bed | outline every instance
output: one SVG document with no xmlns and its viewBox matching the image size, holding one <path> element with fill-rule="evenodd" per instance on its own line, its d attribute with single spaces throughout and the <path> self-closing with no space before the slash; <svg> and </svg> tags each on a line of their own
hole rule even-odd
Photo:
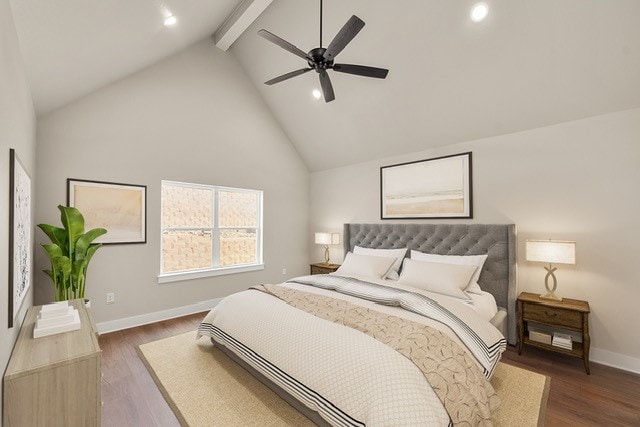
<svg viewBox="0 0 640 427">
<path fill-rule="evenodd" d="M 482 291 L 490 293 L 499 309 L 488 319 L 449 296 L 417 289 L 385 279 L 364 278 L 343 273 L 295 278 L 282 285 L 262 285 L 227 297 L 207 315 L 198 328 L 198 337 L 205 336 L 318 425 L 449 425 L 456 424 L 491 425 L 490 413 L 500 402 L 488 381 L 508 341 L 515 344 L 515 225 L 448 224 L 344 224 L 344 253 L 360 250 L 407 248 L 406 257 L 428 254 L 463 256 L 487 255 L 477 282 Z M 371 256 L 348 254 L 352 258 L 371 262 Z M 404 263 L 408 277 L 410 266 L 423 263 L 408 260 Z M 354 264 L 351 259 L 342 266 Z"/>
</svg>

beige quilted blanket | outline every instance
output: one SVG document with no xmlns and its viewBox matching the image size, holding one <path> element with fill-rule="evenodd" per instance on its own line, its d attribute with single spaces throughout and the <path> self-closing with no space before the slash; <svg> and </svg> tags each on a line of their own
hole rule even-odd
<svg viewBox="0 0 640 427">
<path fill-rule="evenodd" d="M 260 285 L 252 288 L 274 296 L 301 310 L 331 321 L 360 331 L 395 349 L 413 362 L 426 377 L 446 409 L 454 425 L 467 426 L 491 426 L 491 411 L 499 406 L 499 399 L 494 389 L 467 352 L 445 334 L 431 327 L 395 316 L 390 315 L 342 300 L 274 285 Z"/>
</svg>

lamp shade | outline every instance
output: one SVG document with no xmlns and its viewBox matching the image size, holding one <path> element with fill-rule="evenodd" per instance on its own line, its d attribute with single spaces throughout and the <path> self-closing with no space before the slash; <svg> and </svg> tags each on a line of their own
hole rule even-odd
<svg viewBox="0 0 640 427">
<path fill-rule="evenodd" d="M 315 243 L 325 245 L 336 245 L 340 243 L 340 233 L 316 232 L 315 235 Z"/>
<path fill-rule="evenodd" d="M 316 233 L 315 234 L 315 243 L 318 244 L 328 245 L 331 244 L 331 235 L 330 233 L 322 232 L 318 232 Z"/>
<path fill-rule="evenodd" d="M 575 255 L 576 241 L 570 241 L 536 240 L 526 240 L 526 260 L 529 261 L 562 264 L 575 264 Z"/>
</svg>

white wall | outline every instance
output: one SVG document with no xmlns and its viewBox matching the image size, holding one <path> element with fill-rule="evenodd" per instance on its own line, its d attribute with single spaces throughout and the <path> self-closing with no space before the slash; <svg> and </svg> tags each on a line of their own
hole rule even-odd
<svg viewBox="0 0 640 427">
<path fill-rule="evenodd" d="M 460 222 L 487 223 L 516 223 L 518 230 L 518 268 L 519 290 L 540 293 L 544 290 L 544 270 L 542 264 L 526 262 L 524 258 L 524 241 L 529 238 L 577 240 L 577 264 L 573 266 L 558 265 L 559 296 L 589 300 L 591 308 L 590 322 L 592 342 L 592 359 L 640 372 L 640 340 L 636 331 L 640 322 L 638 274 L 640 201 L 637 190 L 640 183 L 640 108 L 625 111 L 502 136 L 483 139 L 438 149 L 384 159 L 311 174 L 310 230 L 341 231 L 344 222 L 380 222 L 379 191 L 379 167 L 387 165 L 468 151 L 473 151 L 473 181 L 474 219 Z M 311 260 L 322 260 L 322 249 L 310 243 Z M 341 246 L 332 247 L 333 261 L 338 263 L 342 258 Z M 452 219 L 431 222 L 457 222 Z"/>
<path fill-rule="evenodd" d="M 233 57 L 219 50 L 209 41 L 203 41 L 172 57 L 39 119 L 37 162 L 39 178 L 37 189 L 37 222 L 59 224 L 57 205 L 66 202 L 66 178 L 74 178 L 147 185 L 147 244 L 107 245 L 96 253 L 88 270 L 87 297 L 91 298 L 94 317 L 100 323 L 167 310 L 217 298 L 262 282 L 279 282 L 283 280 L 282 268 L 287 267 L 287 277 L 304 273 L 308 270 L 308 171 L 255 89 Z M 160 183 L 162 179 L 264 190 L 264 270 L 260 271 L 163 284 L 156 283 L 160 265 Z M 36 303 L 52 299 L 52 284 L 40 270 L 48 265 L 44 252 L 36 249 Z M 107 292 L 115 292 L 115 304 L 107 305 L 104 298 Z M 47 240 L 39 229 L 35 237 L 39 243 Z"/>
<path fill-rule="evenodd" d="M 29 89 L 26 78 L 10 6 L 8 0 L 0 0 L 0 198 L 2 202 L 0 212 L 0 281 L 0 353 L 0 370 L 4 373 L 26 311 L 33 303 L 33 285 L 25 299 L 11 329 L 7 329 L 8 315 L 8 277 L 9 217 L 8 203 L 9 197 L 9 150 L 13 147 L 32 180 L 32 195 L 35 191 L 35 117 Z M 2 403 L 0 397 L 0 413 Z"/>
</svg>

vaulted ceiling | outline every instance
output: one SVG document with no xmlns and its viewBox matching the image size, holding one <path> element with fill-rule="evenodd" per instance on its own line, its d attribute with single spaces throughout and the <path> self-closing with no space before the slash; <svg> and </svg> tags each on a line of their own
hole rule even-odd
<svg viewBox="0 0 640 427">
<path fill-rule="evenodd" d="M 369 65 L 391 69 L 386 81 L 330 72 L 337 100 L 327 104 L 310 96 L 312 89 L 319 88 L 318 76 L 313 71 L 269 87 L 262 82 L 306 65 L 303 60 L 256 35 L 262 27 L 307 51 L 319 45 L 319 0 L 274 0 L 228 51 L 237 58 L 312 172 L 347 164 L 533 128 L 640 106 L 640 0 L 485 0 L 490 10 L 486 20 L 475 24 L 468 15 L 475 0 L 348 0 L 325 0 L 323 40 L 325 47 L 353 13 L 366 22 L 366 26 L 338 56 L 338 62 Z M 211 36 L 241 1 L 231 0 L 135 0 L 67 0 L 62 1 L 11 0 L 36 107 L 42 114 L 171 54 L 197 40 Z M 165 7 L 181 19 L 175 28 L 163 27 L 159 17 Z"/>
<path fill-rule="evenodd" d="M 318 76 L 311 72 L 272 86 L 261 83 L 282 73 L 304 67 L 303 60 L 256 36 L 257 29 L 265 28 L 306 51 L 318 45 L 318 0 L 276 0 L 231 48 L 263 95 L 274 114 L 312 170 L 321 170 L 351 163 L 524 130 L 624 109 L 640 106 L 640 0 L 488 0 L 489 16 L 478 24 L 469 19 L 474 0 L 376 0 L 324 1 L 324 40 L 330 40 L 353 13 L 366 22 L 366 26 L 338 57 L 339 62 L 374 65 L 391 69 L 387 79 L 381 80 L 335 73 L 331 75 L 337 99 L 329 104 L 311 98 L 311 88 L 319 87 Z"/>
<path fill-rule="evenodd" d="M 212 35 L 224 22 L 242 0 L 38 0 L 10 0 L 36 111 L 39 115 L 44 114 L 173 54 L 196 42 Z M 163 22 L 168 15 L 180 17 L 175 26 L 164 26 Z"/>
</svg>

